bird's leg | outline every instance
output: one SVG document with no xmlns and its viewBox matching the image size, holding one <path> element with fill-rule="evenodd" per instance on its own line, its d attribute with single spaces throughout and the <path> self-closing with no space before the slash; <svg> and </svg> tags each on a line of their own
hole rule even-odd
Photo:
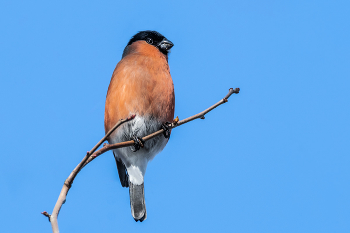
<svg viewBox="0 0 350 233">
<path fill-rule="evenodd" d="M 144 147 L 144 144 L 145 142 L 142 138 L 134 136 L 133 135 L 132 140 L 134 140 L 134 144 L 132 148 L 131 146 L 131 150 L 134 152 L 138 151 L 139 149 Z"/>
<path fill-rule="evenodd" d="M 161 129 L 165 130 L 164 131 L 163 134 L 165 138 L 170 138 L 170 132 L 169 125 L 170 123 L 168 122 L 166 122 L 161 125 Z"/>
</svg>

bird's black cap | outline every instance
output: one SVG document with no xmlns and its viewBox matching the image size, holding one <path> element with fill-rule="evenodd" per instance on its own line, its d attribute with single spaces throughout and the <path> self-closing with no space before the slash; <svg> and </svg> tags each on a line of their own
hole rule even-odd
<svg viewBox="0 0 350 233">
<path fill-rule="evenodd" d="M 167 55 L 170 50 L 174 45 L 174 44 L 161 34 L 159 33 L 160 32 L 147 30 L 148 31 L 141 31 L 134 35 L 130 40 L 127 45 L 127 46 L 131 45 L 134 42 L 142 40 L 147 42 L 147 43 L 156 47 L 164 54 Z"/>
</svg>

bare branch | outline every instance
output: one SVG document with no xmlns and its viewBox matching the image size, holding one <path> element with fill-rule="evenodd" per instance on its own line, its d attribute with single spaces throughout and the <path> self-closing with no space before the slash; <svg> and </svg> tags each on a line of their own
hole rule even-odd
<svg viewBox="0 0 350 233">
<path fill-rule="evenodd" d="M 133 119 L 134 119 L 135 115 L 133 115 L 128 118 L 123 120 L 119 120 L 115 126 L 95 145 L 91 151 L 87 152 L 86 156 L 83 159 L 71 173 L 67 179 L 65 181 L 57 201 L 55 206 L 51 215 L 47 214 L 46 210 L 41 214 L 43 214 L 48 217 L 52 227 L 53 233 L 57 233 L 59 232 L 58 223 L 57 221 L 58 215 L 63 204 L 65 203 L 67 194 L 76 176 L 79 172 L 90 156 L 106 139 L 114 130 L 124 123 Z"/>
<path fill-rule="evenodd" d="M 129 117 L 130 118 L 119 120 L 117 123 L 90 151 L 89 150 L 83 159 L 71 173 L 64 183 L 62 189 L 55 206 L 51 215 L 45 211 L 41 213 L 45 216 L 48 217 L 52 227 L 53 233 L 58 233 L 59 231 L 57 219 L 59 213 L 62 206 L 65 202 L 67 194 L 76 176 L 80 171 L 84 167 L 89 163 L 100 155 L 110 150 L 124 147 L 131 146 L 135 143 L 133 140 L 123 142 L 114 144 L 104 144 L 103 147 L 97 150 L 100 146 L 108 137 L 113 131 L 124 123 L 131 120 L 135 118 L 135 114 Z M 234 93 L 238 94 L 240 90 L 239 88 L 230 88 L 228 94 L 221 100 L 212 106 L 205 110 L 195 115 L 180 121 L 178 117 L 175 118 L 173 122 L 168 125 L 168 129 L 172 129 L 189 122 L 199 118 L 204 119 L 206 114 L 214 109 L 220 105 L 227 102 L 229 97 Z M 142 138 L 145 141 L 149 140 L 164 133 L 164 130 L 162 129 L 153 133 Z"/>
<path fill-rule="evenodd" d="M 178 117 L 170 124 L 168 125 L 169 129 L 171 129 L 179 126 L 199 118 L 204 119 L 204 115 L 211 111 L 215 108 L 224 103 L 228 102 L 228 98 L 234 93 L 238 94 L 240 90 L 239 88 L 230 88 L 228 94 L 221 100 L 217 103 L 205 110 L 195 115 L 180 121 Z M 110 150 L 124 147 L 131 146 L 134 144 L 134 143 L 135 142 L 132 140 L 123 142 L 119 143 L 113 144 L 108 144 L 106 145 L 91 156 L 89 158 L 84 165 L 84 166 L 91 162 L 94 159 L 100 155 Z M 153 133 L 142 138 L 145 142 L 159 135 L 163 134 L 164 131 L 165 130 L 161 129 Z"/>
</svg>

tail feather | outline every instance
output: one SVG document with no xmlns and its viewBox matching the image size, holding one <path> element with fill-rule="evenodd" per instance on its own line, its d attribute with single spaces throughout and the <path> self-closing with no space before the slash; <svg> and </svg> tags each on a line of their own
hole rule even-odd
<svg viewBox="0 0 350 233">
<path fill-rule="evenodd" d="M 129 183 L 129 187 L 130 201 L 131 211 L 132 215 L 136 222 L 138 221 L 142 222 L 143 221 L 147 218 L 146 208 L 144 194 L 144 183 L 143 183 L 140 185 L 136 185 L 130 182 Z"/>
<path fill-rule="evenodd" d="M 116 163 L 117 167 L 120 180 L 122 187 L 128 187 L 129 185 L 129 180 L 126 167 L 125 166 L 123 162 L 115 156 Z"/>
</svg>

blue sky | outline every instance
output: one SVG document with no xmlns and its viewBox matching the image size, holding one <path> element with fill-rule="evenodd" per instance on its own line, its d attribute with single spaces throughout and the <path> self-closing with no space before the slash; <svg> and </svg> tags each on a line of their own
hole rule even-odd
<svg viewBox="0 0 350 233">
<path fill-rule="evenodd" d="M 76 179 L 58 218 L 61 232 L 264 232 L 350 232 L 349 144 L 350 24 L 349 1 L 144 1 L 62 1 L 58 2 L 38 1 L 0 1 L 0 108 L 2 161 L 0 165 L 1 202 L 0 215 L 2 232 L 51 232 L 50 223 L 39 213 L 45 210 L 51 213 L 64 181 L 71 171 L 104 134 L 103 122 L 105 97 L 111 75 L 128 41 L 137 31 L 150 29 L 159 31 L 175 44 L 168 60 L 175 86 L 176 104 L 175 114 L 182 119 L 200 112 L 223 98 L 230 87 L 241 87 L 241 93 L 230 98 L 229 102 L 209 113 L 204 121 L 198 120 L 175 129 L 166 148 L 149 164 L 145 179 L 145 187 L 148 218 L 144 223 L 136 223 L 131 216 L 128 190 L 121 187 L 112 153 L 105 154 L 83 169 Z"/>
</svg>

